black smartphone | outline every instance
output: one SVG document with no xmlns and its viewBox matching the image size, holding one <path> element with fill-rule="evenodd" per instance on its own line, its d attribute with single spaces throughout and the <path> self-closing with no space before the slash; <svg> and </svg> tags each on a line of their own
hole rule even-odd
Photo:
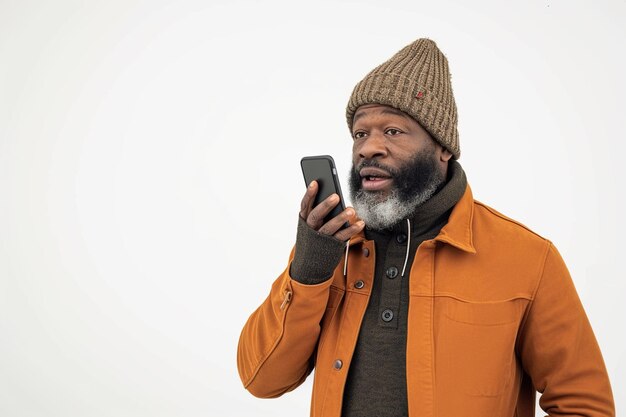
<svg viewBox="0 0 626 417">
<path fill-rule="evenodd" d="M 332 157 L 328 155 L 321 155 L 319 156 L 309 156 L 301 158 L 301 166 L 305 182 L 307 187 L 314 180 L 318 182 L 318 192 L 314 201 L 314 207 L 334 193 L 338 194 L 340 198 L 340 202 L 335 207 L 324 219 L 324 224 L 345 210 L 345 206 L 336 167 Z M 342 228 L 348 227 L 350 223 L 346 222 Z"/>
</svg>

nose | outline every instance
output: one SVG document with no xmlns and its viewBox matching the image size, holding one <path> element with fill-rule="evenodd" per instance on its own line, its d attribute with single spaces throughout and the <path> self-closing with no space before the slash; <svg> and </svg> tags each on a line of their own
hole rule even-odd
<svg viewBox="0 0 626 417">
<path fill-rule="evenodd" d="M 360 145 L 358 152 L 360 158 L 366 159 L 381 158 L 387 156 L 386 138 L 383 134 L 371 133 Z"/>
</svg>

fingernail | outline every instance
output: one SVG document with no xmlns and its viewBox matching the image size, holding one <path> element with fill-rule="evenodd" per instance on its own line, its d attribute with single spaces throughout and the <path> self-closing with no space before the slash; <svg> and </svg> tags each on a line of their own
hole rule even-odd
<svg viewBox="0 0 626 417">
<path fill-rule="evenodd" d="M 347 209 L 346 212 L 347 215 L 351 217 L 354 215 L 354 211 L 351 209 Z"/>
<path fill-rule="evenodd" d="M 314 186 L 314 182 L 313 181 L 309 184 L 309 188 L 313 188 Z"/>
</svg>

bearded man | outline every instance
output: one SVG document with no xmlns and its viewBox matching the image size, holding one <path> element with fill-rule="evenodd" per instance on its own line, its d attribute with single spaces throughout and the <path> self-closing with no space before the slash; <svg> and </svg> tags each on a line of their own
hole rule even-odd
<svg viewBox="0 0 626 417">
<path fill-rule="evenodd" d="M 340 202 L 337 194 L 312 207 L 319 186 L 312 181 L 302 200 L 296 242 L 285 271 L 275 281 L 268 297 L 244 325 L 238 348 L 238 369 L 245 388 L 258 397 L 277 397 L 299 386 L 315 368 L 311 415 L 317 417 L 423 417 L 534 416 L 535 394 L 541 392 L 540 406 L 550 415 L 615 416 L 609 380 L 599 348 L 564 262 L 552 243 L 480 202 L 475 201 L 460 163 L 456 105 L 453 97 L 447 60 L 433 41 L 419 38 L 373 70 L 355 87 L 347 107 L 347 120 L 353 140 L 353 167 L 349 176 L 353 205 L 324 224 L 324 217 Z"/>
</svg>

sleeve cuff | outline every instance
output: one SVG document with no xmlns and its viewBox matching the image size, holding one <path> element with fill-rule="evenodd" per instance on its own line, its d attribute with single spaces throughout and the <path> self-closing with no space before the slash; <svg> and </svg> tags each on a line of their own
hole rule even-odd
<svg viewBox="0 0 626 417">
<path fill-rule="evenodd" d="M 305 220 L 299 217 L 294 257 L 290 266 L 290 274 L 291 278 L 302 284 L 318 284 L 327 280 L 331 277 L 341 258 L 345 247 L 345 243 L 331 236 L 319 233 L 307 225 Z"/>
</svg>

